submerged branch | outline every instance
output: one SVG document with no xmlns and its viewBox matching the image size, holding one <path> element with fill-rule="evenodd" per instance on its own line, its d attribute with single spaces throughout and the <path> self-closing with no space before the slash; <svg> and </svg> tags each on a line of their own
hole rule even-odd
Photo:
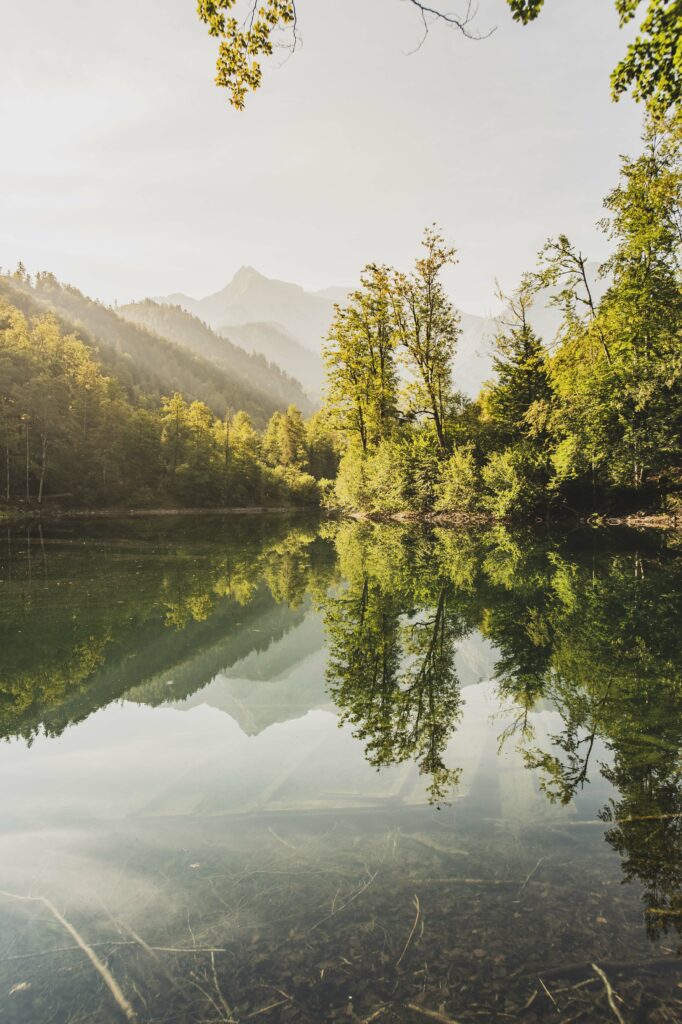
<svg viewBox="0 0 682 1024">
<path fill-rule="evenodd" d="M 0 890 L 0 895 L 12 899 L 42 903 L 75 941 L 78 947 L 84 952 L 103 979 L 123 1015 L 131 1022 L 136 1022 L 138 1018 L 134 1009 L 123 993 L 120 987 L 108 968 L 72 924 L 68 922 L 48 898 L 40 896 L 36 897 L 16 894 Z"/>
</svg>

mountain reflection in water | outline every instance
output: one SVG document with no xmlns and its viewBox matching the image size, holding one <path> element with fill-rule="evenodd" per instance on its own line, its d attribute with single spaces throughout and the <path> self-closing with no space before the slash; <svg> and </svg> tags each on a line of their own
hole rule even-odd
<svg viewBox="0 0 682 1024">
<path fill-rule="evenodd" d="M 674 1021 L 682 1019 L 679 955 L 682 914 L 682 731 L 680 539 L 642 532 L 449 530 L 260 516 L 109 521 L 10 529 L 0 553 L 0 772 L 0 1019 L 21 1024 L 104 1021 L 426 1021 Z"/>
</svg>

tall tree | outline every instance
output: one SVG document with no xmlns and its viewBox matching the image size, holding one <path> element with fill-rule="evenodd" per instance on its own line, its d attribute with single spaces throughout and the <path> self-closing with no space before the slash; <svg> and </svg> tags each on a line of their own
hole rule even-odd
<svg viewBox="0 0 682 1024">
<path fill-rule="evenodd" d="M 162 442 L 168 454 L 168 464 L 170 476 L 174 477 L 184 456 L 189 432 L 188 425 L 188 406 L 180 392 L 175 392 L 172 396 L 164 400 L 161 411 L 162 435 Z"/>
<path fill-rule="evenodd" d="M 395 424 L 398 395 L 396 357 L 398 335 L 394 309 L 391 274 L 388 268 L 371 264 L 364 268 L 359 289 L 350 294 L 346 307 L 338 307 L 323 351 L 328 374 L 327 399 L 330 408 L 334 410 L 340 429 L 357 440 L 365 452 L 382 438 L 389 435 Z"/>
<path fill-rule="evenodd" d="M 612 255 L 601 270 L 611 283 L 599 304 L 592 298 L 585 270 L 585 260 L 564 237 L 544 248 L 542 281 L 559 285 L 558 300 L 565 310 L 559 348 L 553 360 L 552 375 L 559 397 L 555 463 L 560 476 L 577 475 L 589 466 L 611 483 L 641 488 L 648 475 L 651 479 L 679 462 L 682 408 L 682 293 L 680 285 L 682 170 L 680 163 L 680 118 L 666 125 L 651 121 L 646 128 L 644 153 L 636 159 L 623 159 L 620 181 L 604 201 L 610 215 L 602 225 L 616 244 Z"/>
<path fill-rule="evenodd" d="M 282 421 L 281 460 L 282 465 L 299 469 L 304 469 L 307 465 L 306 434 L 305 424 L 301 413 L 297 406 L 292 404 L 287 409 Z"/>
<path fill-rule="evenodd" d="M 411 274 L 395 273 L 392 290 L 393 306 L 398 338 L 402 347 L 405 363 L 412 378 L 407 389 L 408 412 L 415 417 L 426 416 L 433 420 L 439 446 L 444 451 L 447 447 L 447 420 L 455 401 L 452 378 L 452 363 L 459 334 L 459 317 L 447 296 L 440 277 L 443 268 L 456 263 L 456 250 L 447 244 L 438 230 L 433 226 L 425 231 L 423 242 L 425 255 L 416 261 L 415 268 Z"/>
<path fill-rule="evenodd" d="M 609 193 L 604 204 L 610 216 L 603 225 L 615 242 L 615 250 L 603 269 L 613 280 L 600 306 L 600 315 L 615 361 L 613 404 L 618 411 L 623 469 L 636 488 L 642 487 L 646 474 L 656 473 L 675 462 L 679 465 L 682 449 L 682 145 L 682 117 L 664 127 L 652 120 L 646 128 L 644 153 L 635 160 L 623 159 L 620 183 Z"/>
<path fill-rule="evenodd" d="M 546 421 L 552 394 L 547 363 L 547 352 L 533 328 L 529 319 L 535 294 L 535 285 L 530 275 L 524 275 L 517 291 L 511 296 L 498 295 L 506 302 L 506 311 L 498 321 L 499 330 L 495 339 L 496 351 L 493 361 L 496 378 L 485 395 L 484 409 L 498 431 L 498 440 L 506 445 L 522 437 L 527 438 L 546 432 L 538 426 L 542 421 Z"/>
</svg>

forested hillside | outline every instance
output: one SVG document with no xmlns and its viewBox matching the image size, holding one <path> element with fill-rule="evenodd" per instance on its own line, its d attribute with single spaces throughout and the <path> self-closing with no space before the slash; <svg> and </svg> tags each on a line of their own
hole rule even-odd
<svg viewBox="0 0 682 1024">
<path fill-rule="evenodd" d="M 219 416 L 205 402 L 184 396 L 169 378 L 182 382 L 182 370 L 192 366 L 194 358 L 170 343 L 124 322 L 102 307 L 100 320 L 89 310 L 99 327 L 114 324 L 117 331 L 104 342 L 70 327 L 53 312 L 27 314 L 0 294 L 0 492 L 2 505 L 9 509 L 127 507 L 204 507 L 270 505 L 316 505 L 319 498 L 318 477 L 335 475 L 336 459 L 330 428 L 319 414 L 306 423 L 295 404 L 272 414 L 262 436 L 244 410 Z M 145 375 L 119 342 L 132 337 L 161 359 L 178 353 L 177 362 Z M 0 278 L 3 294 L 21 297 L 24 308 L 38 308 L 22 267 L 14 278 Z M 75 291 L 73 300 L 88 311 L 88 303 Z M 221 379 L 220 370 L 205 362 L 206 371 Z M 157 393 L 144 392 L 145 381 L 150 380 Z M 158 394 L 166 378 L 170 386 L 166 395 Z"/>
<path fill-rule="evenodd" d="M 229 372 L 244 390 L 246 396 L 251 390 L 262 404 L 284 409 L 294 402 L 305 412 L 311 411 L 311 404 L 299 382 L 269 361 L 259 352 L 248 351 L 231 341 L 229 337 L 219 336 L 205 323 L 179 306 L 162 304 L 148 300 L 119 306 L 116 311 L 124 320 L 144 327 L 205 359 L 210 360 Z M 247 402 L 242 401 L 240 407 L 250 411 Z"/>
<path fill-rule="evenodd" d="M 307 349 L 280 324 L 262 321 L 257 321 L 240 324 L 233 324 L 218 329 L 218 333 L 249 352 L 258 353 L 293 375 L 296 380 L 300 381 L 312 398 L 318 399 L 321 393 L 324 379 L 324 370 L 321 352 Z"/>
<path fill-rule="evenodd" d="M 218 417 L 239 410 L 247 412 L 258 426 L 263 426 L 275 410 L 282 409 L 302 396 L 301 389 L 282 374 L 242 352 L 239 366 L 218 365 L 209 357 L 198 354 L 140 325 L 128 322 L 113 309 L 88 298 L 75 288 L 61 283 L 51 273 L 38 273 L 34 280 L 21 267 L 11 275 L 0 276 L 0 296 L 30 316 L 48 312 L 54 312 L 66 333 L 76 332 L 87 345 L 104 371 L 116 377 L 132 401 L 145 403 L 150 398 L 154 403 L 178 389 L 190 401 L 203 401 Z"/>
</svg>

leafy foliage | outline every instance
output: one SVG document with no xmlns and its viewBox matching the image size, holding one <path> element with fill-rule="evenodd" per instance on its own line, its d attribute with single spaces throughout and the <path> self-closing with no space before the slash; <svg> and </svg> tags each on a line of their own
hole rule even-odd
<svg viewBox="0 0 682 1024">
<path fill-rule="evenodd" d="M 682 0 L 613 0 L 621 28 L 631 22 L 645 2 L 645 12 L 640 24 L 638 34 L 611 74 L 611 92 L 614 99 L 631 90 L 635 100 L 644 101 L 652 113 L 660 115 L 678 107 L 682 90 Z M 276 33 L 290 33 L 284 45 L 294 50 L 297 40 L 297 16 L 295 0 L 247 0 L 241 9 L 241 19 L 229 13 L 240 8 L 238 0 L 198 0 L 197 9 L 200 18 L 208 27 L 209 34 L 220 39 L 217 67 L 216 84 L 228 90 L 231 104 L 237 109 L 243 109 L 246 95 L 260 86 L 262 78 L 260 58 L 273 54 Z M 419 12 L 426 32 L 431 20 L 458 29 L 466 38 L 479 38 L 469 28 L 472 12 L 461 18 L 434 3 L 426 4 L 417 0 L 408 0 Z M 507 0 L 513 19 L 526 26 L 540 15 L 546 0 Z"/>
<path fill-rule="evenodd" d="M 272 37 L 276 29 L 295 24 L 296 13 L 294 0 L 260 0 L 261 6 L 254 2 L 248 4 L 242 24 L 231 12 L 237 7 L 237 0 L 198 0 L 197 9 L 200 19 L 208 25 L 209 34 L 220 39 L 217 67 L 216 84 L 229 90 L 231 104 L 238 110 L 243 109 L 246 93 L 260 87 L 262 76 L 260 57 L 272 55 L 274 45 Z"/>
<path fill-rule="evenodd" d="M 338 310 L 328 346 L 328 415 L 336 422 L 346 450 L 340 464 L 335 493 L 340 508 L 372 515 L 407 514 L 454 516 L 482 510 L 499 519 L 545 515 L 553 509 L 664 508 L 682 485 L 682 343 L 680 118 L 647 122 L 642 155 L 623 159 L 620 180 L 604 201 L 609 216 L 601 225 L 613 243 L 612 253 L 599 272 L 610 284 L 597 300 L 586 256 L 563 234 L 548 241 L 540 253 L 537 271 L 524 276 L 499 319 L 493 378 L 473 404 L 458 396 L 452 374 L 452 358 L 458 334 L 457 319 L 445 295 L 440 274 L 456 255 L 434 228 L 425 232 L 426 253 L 410 276 L 381 268 L 390 368 L 390 396 L 378 418 L 376 395 L 385 393 L 368 333 L 357 330 L 358 310 L 367 304 L 367 279 L 347 309 Z M 534 305 L 541 295 L 561 312 L 557 338 L 542 340 L 533 328 Z M 394 357 L 403 364 L 397 378 Z"/>
<path fill-rule="evenodd" d="M 317 480 L 309 471 L 311 463 L 327 471 L 335 456 L 320 428 L 308 438 L 307 427 L 297 406 L 290 405 L 285 414 L 273 414 L 283 425 L 274 451 L 264 442 L 245 411 L 218 417 L 204 401 L 188 399 L 177 390 L 157 401 L 135 388 L 132 394 L 115 376 L 107 374 L 98 357 L 103 348 L 88 345 L 78 333 L 66 333 L 52 312 L 29 317 L 13 305 L 0 298 L 0 448 L 2 463 L 2 497 L 9 506 L 55 504 L 66 507 L 139 505 L 203 507 L 294 504 L 315 506 L 319 499 Z"/>
<path fill-rule="evenodd" d="M 644 101 L 654 113 L 663 114 L 678 105 L 682 94 L 682 3 L 678 0 L 614 0 L 621 28 L 632 21 L 644 2 L 645 12 L 636 38 L 628 47 L 625 57 L 618 63 L 611 75 L 612 97 L 617 100 L 624 92 L 631 90 L 635 99 Z M 507 0 L 514 19 L 526 25 L 536 19 L 544 5 L 544 0 Z"/>
</svg>

